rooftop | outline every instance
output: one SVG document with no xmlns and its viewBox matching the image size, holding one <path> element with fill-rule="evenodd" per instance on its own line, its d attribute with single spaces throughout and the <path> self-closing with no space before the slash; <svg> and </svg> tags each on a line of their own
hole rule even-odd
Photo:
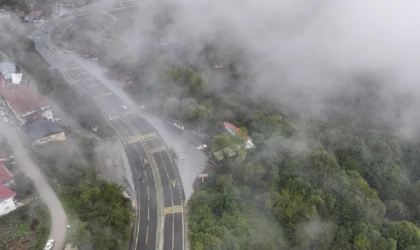
<svg viewBox="0 0 420 250">
<path fill-rule="evenodd" d="M 5 186 L 1 184 L 0 185 L 0 201 L 16 196 L 16 193 Z"/>
<path fill-rule="evenodd" d="M 31 123 L 27 125 L 27 133 L 30 138 L 36 140 L 43 138 L 50 135 L 59 133 L 63 132 L 63 130 L 58 123 L 45 119 L 38 119 L 40 120 L 36 120 Z"/>
<path fill-rule="evenodd" d="M 35 10 L 37 11 L 33 11 L 27 14 L 26 17 L 27 18 L 36 18 L 40 16 L 43 12 L 42 10 Z"/>
<path fill-rule="evenodd" d="M 11 79 L 11 74 L 16 72 L 16 65 L 13 64 L 8 62 L 4 62 L 0 63 L 0 72 L 6 80 Z"/>
<path fill-rule="evenodd" d="M 0 94 L 8 103 L 11 108 L 17 113 L 22 115 L 29 112 L 38 110 L 42 108 L 42 107 L 46 107 L 50 106 L 49 101 L 43 96 L 38 93 L 27 85 L 8 85 L 1 89 L 0 90 Z"/>
<path fill-rule="evenodd" d="M 9 170 L 5 167 L 6 166 L 1 164 L 0 167 L 0 183 L 2 183 L 10 181 L 14 178 L 13 177 L 11 173 L 10 174 Z"/>
</svg>

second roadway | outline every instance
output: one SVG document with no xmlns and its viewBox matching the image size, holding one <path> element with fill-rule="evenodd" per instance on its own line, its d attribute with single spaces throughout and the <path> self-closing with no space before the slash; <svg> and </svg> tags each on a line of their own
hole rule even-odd
<svg viewBox="0 0 420 250">
<path fill-rule="evenodd" d="M 134 183 L 136 196 L 136 213 L 132 243 L 132 249 L 151 250 L 157 249 L 172 250 L 183 250 L 185 237 L 184 226 L 184 204 L 185 198 L 177 167 L 172 160 L 164 142 L 155 129 L 133 107 L 126 110 L 122 106 L 129 106 L 124 101 L 90 73 L 89 69 L 81 66 L 65 52 L 56 49 L 50 38 L 50 33 L 62 24 L 71 22 L 72 17 L 44 22 L 34 33 L 33 38 L 36 48 L 47 61 L 61 71 L 65 79 L 81 94 L 89 95 L 96 101 L 104 116 L 113 127 L 122 141 L 129 161 Z M 94 11 L 105 10 L 96 7 Z M 90 12 L 83 9 L 84 15 Z M 85 9 L 90 8 L 86 5 Z M 81 16 L 76 13 L 75 16 Z"/>
</svg>

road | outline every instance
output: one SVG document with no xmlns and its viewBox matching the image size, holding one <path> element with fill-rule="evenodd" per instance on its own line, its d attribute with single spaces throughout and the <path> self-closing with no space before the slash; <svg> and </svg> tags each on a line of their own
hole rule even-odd
<svg viewBox="0 0 420 250">
<path fill-rule="evenodd" d="M 65 241 L 67 218 L 64 210 L 58 198 L 49 184 L 46 178 L 42 173 L 38 166 L 34 164 L 25 149 L 21 143 L 15 128 L 11 127 L 9 124 L 1 123 L 0 128 L 5 137 L 7 138 L 14 151 L 15 157 L 20 169 L 27 174 L 27 175 L 34 183 L 34 185 L 39 195 L 45 202 L 50 212 L 52 222 L 50 234 L 50 239 L 55 239 L 55 249 L 63 249 Z"/>
<path fill-rule="evenodd" d="M 77 63 L 68 53 L 55 47 L 50 38 L 51 32 L 58 27 L 64 26 L 72 21 L 75 17 L 66 17 L 62 18 L 55 18 L 40 25 L 31 36 L 35 43 L 35 47 L 48 62 L 62 72 L 64 77 L 79 93 L 90 96 L 100 105 L 103 116 L 107 119 L 122 141 L 130 163 L 136 195 L 136 216 L 132 243 L 133 249 L 150 250 L 155 249 L 174 250 L 183 250 L 185 238 L 184 231 L 184 205 L 185 197 L 181 180 L 176 166 L 170 157 L 166 144 L 155 129 L 136 111 L 136 107 L 130 102 L 126 102 L 99 80 L 86 68 Z M 105 2 L 91 5 L 77 10 L 73 15 L 78 17 L 94 12 L 132 6 L 133 2 L 126 1 L 117 6 L 110 2 Z M 129 107 L 126 111 L 123 106 Z"/>
</svg>

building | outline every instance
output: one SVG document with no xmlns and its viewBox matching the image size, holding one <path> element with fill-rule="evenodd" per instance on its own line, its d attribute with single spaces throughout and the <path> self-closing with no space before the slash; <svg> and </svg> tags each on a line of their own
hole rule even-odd
<svg viewBox="0 0 420 250">
<path fill-rule="evenodd" d="M 38 93 L 27 85 L 19 84 L 21 85 L 8 85 L 1 89 L 0 90 L 0 96 L 5 106 L 9 108 L 12 111 L 16 118 L 22 124 L 43 118 L 54 121 L 52 107 L 49 101 L 43 96 Z"/>
<path fill-rule="evenodd" d="M 244 159 L 246 154 L 246 150 L 256 147 L 253 143 L 251 138 L 247 135 L 245 135 L 245 142 L 242 145 L 240 144 L 235 145 L 231 147 L 225 148 L 222 149 L 213 153 L 214 158 L 218 161 L 223 160 L 225 156 L 229 158 L 235 156 L 236 156 L 237 160 L 242 160 Z M 231 123 L 227 122 L 224 122 L 223 125 L 226 131 L 232 136 L 244 136 L 241 132 L 240 129 Z"/>
<path fill-rule="evenodd" d="M 11 13 L 10 12 L 3 9 L 1 9 L 0 12 L 0 18 L 9 18 L 11 17 Z"/>
<path fill-rule="evenodd" d="M 240 130 L 236 126 L 231 123 L 227 122 L 223 122 L 224 127 L 227 132 L 232 136 L 242 136 Z M 245 149 L 249 149 L 255 147 L 254 143 L 253 143 L 251 138 L 247 135 L 246 136 L 246 140 L 244 144 Z"/>
<path fill-rule="evenodd" d="M 22 81 L 23 74 L 21 73 L 13 73 L 11 74 L 12 84 L 20 84 Z"/>
<path fill-rule="evenodd" d="M 1 64 L 0 62 L 0 72 L 5 80 L 11 80 L 12 78 L 12 73 L 16 73 L 16 65 L 15 65 L 11 63 L 6 62 L 2 62 Z"/>
<path fill-rule="evenodd" d="M 41 10 L 35 10 L 37 11 L 33 11 L 27 14 L 24 19 L 26 21 L 31 22 L 39 20 L 42 18 L 43 11 Z"/>
<path fill-rule="evenodd" d="M 31 140 L 34 145 L 40 145 L 45 144 L 51 141 L 65 141 L 66 139 L 64 131 L 58 123 L 50 120 L 44 119 L 39 119 L 28 124 L 26 128 L 27 135 Z"/>
<path fill-rule="evenodd" d="M 16 209 L 16 205 L 15 203 L 14 198 L 16 195 L 16 193 L 5 186 L 0 184 L 0 216 L 8 213 Z"/>
<path fill-rule="evenodd" d="M 5 165 L 1 164 L 0 165 L 0 184 L 10 187 L 13 183 L 13 176 L 10 172 L 6 167 Z"/>
</svg>

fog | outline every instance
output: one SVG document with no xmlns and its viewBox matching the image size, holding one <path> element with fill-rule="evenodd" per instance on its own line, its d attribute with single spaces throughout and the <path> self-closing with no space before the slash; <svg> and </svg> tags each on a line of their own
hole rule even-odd
<svg viewBox="0 0 420 250">
<path fill-rule="evenodd" d="M 416 10 L 420 7 L 420 3 L 401 1 L 320 1 L 258 1 L 254 0 L 234 1 L 181 0 L 170 12 L 171 22 L 159 30 L 159 35 L 171 43 L 180 44 L 188 48 L 188 57 L 197 60 L 200 51 L 209 44 L 217 47 L 223 60 L 235 62 L 237 67 L 242 73 L 242 91 L 253 99 L 270 101 L 299 114 L 303 117 L 330 118 L 331 114 L 339 114 L 348 119 L 370 120 L 373 124 L 395 129 L 406 135 L 412 135 L 416 132 L 418 96 L 418 81 L 420 77 L 416 68 L 420 61 L 420 33 L 415 25 L 419 20 Z M 127 47 L 132 55 L 144 56 L 145 48 L 137 45 L 140 38 L 149 36 L 156 28 L 154 19 L 157 13 L 162 14 L 165 5 L 160 3 L 140 9 L 140 15 L 136 15 L 132 26 L 120 33 L 121 39 L 132 42 Z M 222 88 L 229 81 L 222 77 L 215 81 L 210 81 L 214 88 Z M 365 90 L 368 86 L 372 91 Z"/>
</svg>

